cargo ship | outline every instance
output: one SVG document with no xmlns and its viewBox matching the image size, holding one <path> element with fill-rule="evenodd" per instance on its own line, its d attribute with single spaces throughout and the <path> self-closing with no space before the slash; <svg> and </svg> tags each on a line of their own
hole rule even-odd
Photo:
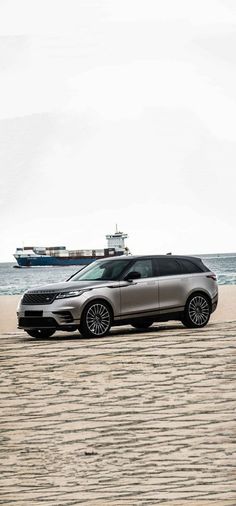
<svg viewBox="0 0 236 506">
<path fill-rule="evenodd" d="M 125 245 L 125 239 L 129 236 L 122 232 L 119 232 L 117 228 L 114 234 L 106 235 L 107 243 L 107 247 L 103 249 L 96 249 L 92 250 L 88 249 L 82 250 L 67 250 L 65 246 L 56 246 L 44 247 L 26 246 L 21 248 L 17 248 L 14 256 L 18 264 L 13 267 L 53 266 L 63 266 L 86 265 L 98 259 L 117 256 L 130 253 L 128 249 Z"/>
</svg>

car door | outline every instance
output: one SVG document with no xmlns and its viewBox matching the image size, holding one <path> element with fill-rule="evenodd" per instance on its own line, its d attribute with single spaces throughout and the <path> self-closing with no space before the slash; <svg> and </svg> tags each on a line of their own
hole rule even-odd
<svg viewBox="0 0 236 506">
<path fill-rule="evenodd" d="M 177 259 L 168 256 L 161 258 L 156 258 L 154 264 L 154 271 L 156 272 L 158 281 L 158 295 L 159 307 L 160 313 L 172 312 L 176 311 L 181 311 L 184 307 L 186 300 L 186 293 L 183 276 L 182 275 L 182 269 L 180 264 Z"/>
<path fill-rule="evenodd" d="M 125 318 L 147 316 L 151 316 L 157 314 L 158 310 L 158 295 L 157 280 L 153 274 L 153 264 L 151 258 L 133 260 L 134 261 L 125 273 L 125 278 L 128 273 L 134 271 L 140 273 L 140 278 L 129 281 L 121 281 L 120 286 L 121 308 L 121 318 Z"/>
</svg>

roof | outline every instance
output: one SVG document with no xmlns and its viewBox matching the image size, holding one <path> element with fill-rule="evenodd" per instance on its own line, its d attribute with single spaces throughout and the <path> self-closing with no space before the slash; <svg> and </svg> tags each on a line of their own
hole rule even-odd
<svg viewBox="0 0 236 506">
<path fill-rule="evenodd" d="M 191 255 L 172 255 L 174 254 L 168 255 L 169 254 L 163 255 L 156 255 L 151 254 L 147 255 L 125 255 L 109 257 L 105 257 L 104 260 L 128 260 L 143 259 L 148 258 L 146 259 L 153 258 L 164 258 L 183 259 L 202 260 L 200 259 L 202 258 Z M 104 259 L 99 259 L 102 260 Z"/>
</svg>

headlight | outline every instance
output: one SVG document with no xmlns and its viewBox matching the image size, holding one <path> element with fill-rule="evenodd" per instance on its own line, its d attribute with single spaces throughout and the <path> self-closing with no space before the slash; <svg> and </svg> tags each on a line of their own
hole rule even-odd
<svg viewBox="0 0 236 506">
<path fill-rule="evenodd" d="M 83 292 L 82 290 L 78 290 L 76 291 L 72 291 L 59 293 L 56 297 L 56 299 L 62 299 L 67 298 L 80 296 Z"/>
</svg>

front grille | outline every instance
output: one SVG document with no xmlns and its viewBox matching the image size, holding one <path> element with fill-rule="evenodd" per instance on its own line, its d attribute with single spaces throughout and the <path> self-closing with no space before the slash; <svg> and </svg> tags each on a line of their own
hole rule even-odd
<svg viewBox="0 0 236 506">
<path fill-rule="evenodd" d="M 50 317 L 20 317 L 19 320 L 19 327 L 28 328 L 38 328 L 36 329 L 43 328 L 55 328 L 59 327 L 55 319 Z"/>
<path fill-rule="evenodd" d="M 55 299 L 58 294 L 59 293 L 44 292 L 46 293 L 28 293 L 24 294 L 22 301 L 22 304 L 26 305 L 32 305 L 51 304 Z"/>
</svg>

